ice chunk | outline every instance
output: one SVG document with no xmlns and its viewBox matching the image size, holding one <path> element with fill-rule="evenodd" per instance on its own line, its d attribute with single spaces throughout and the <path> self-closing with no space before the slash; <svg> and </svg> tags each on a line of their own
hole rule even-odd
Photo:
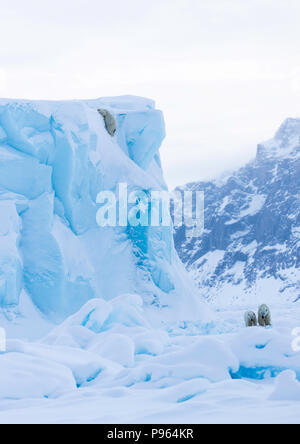
<svg viewBox="0 0 300 444">
<path fill-rule="evenodd" d="M 143 112 L 129 112 L 122 121 L 122 127 L 125 134 L 125 140 L 130 158 L 139 166 L 144 169 L 147 169 L 154 157 L 157 153 L 165 136 L 165 128 L 162 113 L 154 110 Z"/>
<path fill-rule="evenodd" d="M 230 375 L 229 372 L 234 369 L 237 370 L 239 366 L 239 362 L 236 356 L 232 352 L 229 347 L 223 344 L 215 338 L 209 337 L 204 337 L 199 339 L 193 344 L 187 347 L 183 350 L 177 351 L 158 357 L 155 362 L 166 365 L 182 365 L 183 363 L 193 365 L 197 365 L 202 366 L 204 371 L 198 376 L 203 376 L 212 381 L 220 381 L 226 379 L 230 379 Z"/>
<path fill-rule="evenodd" d="M 0 356 L 1 377 L 0 380 L 0 399 L 6 399 L 39 398 L 44 397 L 51 398 L 55 398 L 76 389 L 76 385 L 71 370 L 64 366 L 50 361 L 47 357 L 43 358 L 17 353 L 8 353 Z"/>
<path fill-rule="evenodd" d="M 139 334 L 134 337 L 135 346 L 135 350 L 136 354 L 140 354 L 159 355 L 164 351 L 165 347 L 168 342 L 168 336 L 166 332 L 162 330 L 147 330 L 144 332 Z"/>
<path fill-rule="evenodd" d="M 59 326 L 52 331 L 45 340 L 49 343 L 54 343 L 60 337 L 64 335 L 76 336 L 75 341 L 78 340 L 82 341 L 82 337 L 88 334 L 84 331 L 88 329 L 91 333 L 90 338 L 93 333 L 98 333 L 102 331 L 104 323 L 110 314 L 112 309 L 111 305 L 107 302 L 101 299 L 92 299 L 85 304 L 78 312 L 68 318 Z"/>
<path fill-rule="evenodd" d="M 142 308 L 143 302 L 139 295 L 131 294 L 126 294 L 120 296 L 116 298 L 111 301 L 112 310 L 109 316 L 106 321 L 105 326 L 106 329 L 111 327 L 114 324 L 119 323 L 126 326 L 149 326 L 148 322 L 144 316 Z"/>
<path fill-rule="evenodd" d="M 291 348 L 291 333 L 289 329 L 285 328 L 280 330 L 259 328 L 258 326 L 250 329 L 246 329 L 242 332 L 232 338 L 230 345 L 233 352 L 238 357 L 240 364 L 240 368 L 238 376 L 250 377 L 254 379 L 261 379 L 277 375 L 284 370 L 289 369 L 293 369 L 300 376 L 300 357 L 299 353 L 293 352 Z"/>
<path fill-rule="evenodd" d="M 28 344 L 25 349 L 26 353 L 43 359 L 47 359 L 62 365 L 70 369 L 72 372 L 78 386 L 91 381 L 97 377 L 105 366 L 105 364 L 103 360 L 95 354 L 71 347 L 63 346 L 56 346 L 54 347 L 43 344 Z"/>
<path fill-rule="evenodd" d="M 300 401 L 300 383 L 297 381 L 295 372 L 291 370 L 286 370 L 279 375 L 276 379 L 276 387 L 275 389 L 269 398 L 270 400 L 283 401 L 287 400 Z"/>
<path fill-rule="evenodd" d="M 111 334 L 107 335 L 101 335 L 94 340 L 89 350 L 89 351 L 105 358 L 111 360 L 120 364 L 126 367 L 132 367 L 134 363 L 134 357 L 135 349 L 134 342 L 127 336 L 119 334 Z"/>
</svg>

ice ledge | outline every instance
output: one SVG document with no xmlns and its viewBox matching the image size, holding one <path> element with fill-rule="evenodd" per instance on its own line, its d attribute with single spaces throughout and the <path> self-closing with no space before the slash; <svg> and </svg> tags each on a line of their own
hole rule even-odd
<svg viewBox="0 0 300 444">
<path fill-rule="evenodd" d="M 84 104 L 94 109 L 104 106 L 116 110 L 116 112 L 133 111 L 145 111 L 151 109 L 155 109 L 155 101 L 150 99 L 131 95 L 122 95 L 124 96 L 106 97 L 94 99 L 64 100 L 40 100 L 20 99 L 0 98 L 0 106 L 13 105 L 29 105 L 41 113 L 48 114 L 59 106 L 68 105 L 78 103 Z"/>
</svg>

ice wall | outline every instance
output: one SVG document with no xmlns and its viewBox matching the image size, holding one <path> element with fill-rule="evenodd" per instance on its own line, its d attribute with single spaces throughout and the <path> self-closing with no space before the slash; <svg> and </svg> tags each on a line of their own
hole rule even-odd
<svg viewBox="0 0 300 444">
<path fill-rule="evenodd" d="M 36 307 L 51 320 L 58 321 L 73 313 L 91 298 L 103 298 L 107 300 L 127 292 L 141 294 L 146 305 L 159 308 L 172 306 L 183 316 L 197 316 L 198 303 L 182 267 L 174 251 L 171 227 L 99 227 L 96 222 L 96 213 L 99 207 L 96 203 L 96 197 L 102 189 L 117 192 L 119 183 L 128 183 L 129 190 L 142 190 L 148 193 L 152 190 L 166 189 L 160 164 L 159 149 L 165 136 L 164 117 L 151 100 L 129 96 L 86 101 L 42 102 L 19 100 L 0 100 L 0 304 L 3 309 L 18 306 L 22 289 L 26 291 Z M 118 125 L 117 134 L 113 138 L 106 132 L 103 120 L 97 111 L 98 107 L 107 109 L 115 116 Z"/>
</svg>

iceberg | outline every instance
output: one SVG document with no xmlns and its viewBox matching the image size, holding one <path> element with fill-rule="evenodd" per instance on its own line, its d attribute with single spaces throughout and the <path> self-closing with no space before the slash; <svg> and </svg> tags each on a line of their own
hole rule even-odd
<svg viewBox="0 0 300 444">
<path fill-rule="evenodd" d="M 22 299 L 28 298 L 44 317 L 53 322 L 58 323 L 76 312 L 91 299 L 98 298 L 109 301 L 125 293 L 141 295 L 144 305 L 162 313 L 162 319 L 177 316 L 199 320 L 204 312 L 195 289 L 191 283 L 174 249 L 172 226 L 114 226 L 100 227 L 97 223 L 97 197 L 100 191 L 114 192 L 117 197 L 120 183 L 127 184 L 129 191 L 149 193 L 153 190 L 168 190 L 163 178 L 159 149 L 165 137 L 165 126 L 162 112 L 156 109 L 153 100 L 130 96 L 92 100 L 56 101 L 0 100 L 0 303 L 2 311 L 27 306 Z M 115 118 L 117 130 L 113 138 L 107 131 L 99 109 L 105 109 Z"/>
</svg>

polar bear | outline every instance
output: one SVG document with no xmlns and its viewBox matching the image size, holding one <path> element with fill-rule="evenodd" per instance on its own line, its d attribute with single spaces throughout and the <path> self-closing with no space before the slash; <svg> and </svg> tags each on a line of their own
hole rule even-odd
<svg viewBox="0 0 300 444">
<path fill-rule="evenodd" d="M 258 313 L 258 321 L 260 326 L 270 326 L 271 324 L 271 313 L 269 308 L 266 304 L 262 304 L 259 308 Z"/>
<path fill-rule="evenodd" d="M 247 311 L 244 316 L 246 328 L 247 327 L 257 326 L 257 319 L 256 314 L 252 311 Z"/>
<path fill-rule="evenodd" d="M 105 127 L 108 133 L 112 136 L 114 136 L 117 129 L 117 125 L 115 117 L 107 110 L 103 109 L 97 109 L 98 113 L 104 118 Z"/>
</svg>

